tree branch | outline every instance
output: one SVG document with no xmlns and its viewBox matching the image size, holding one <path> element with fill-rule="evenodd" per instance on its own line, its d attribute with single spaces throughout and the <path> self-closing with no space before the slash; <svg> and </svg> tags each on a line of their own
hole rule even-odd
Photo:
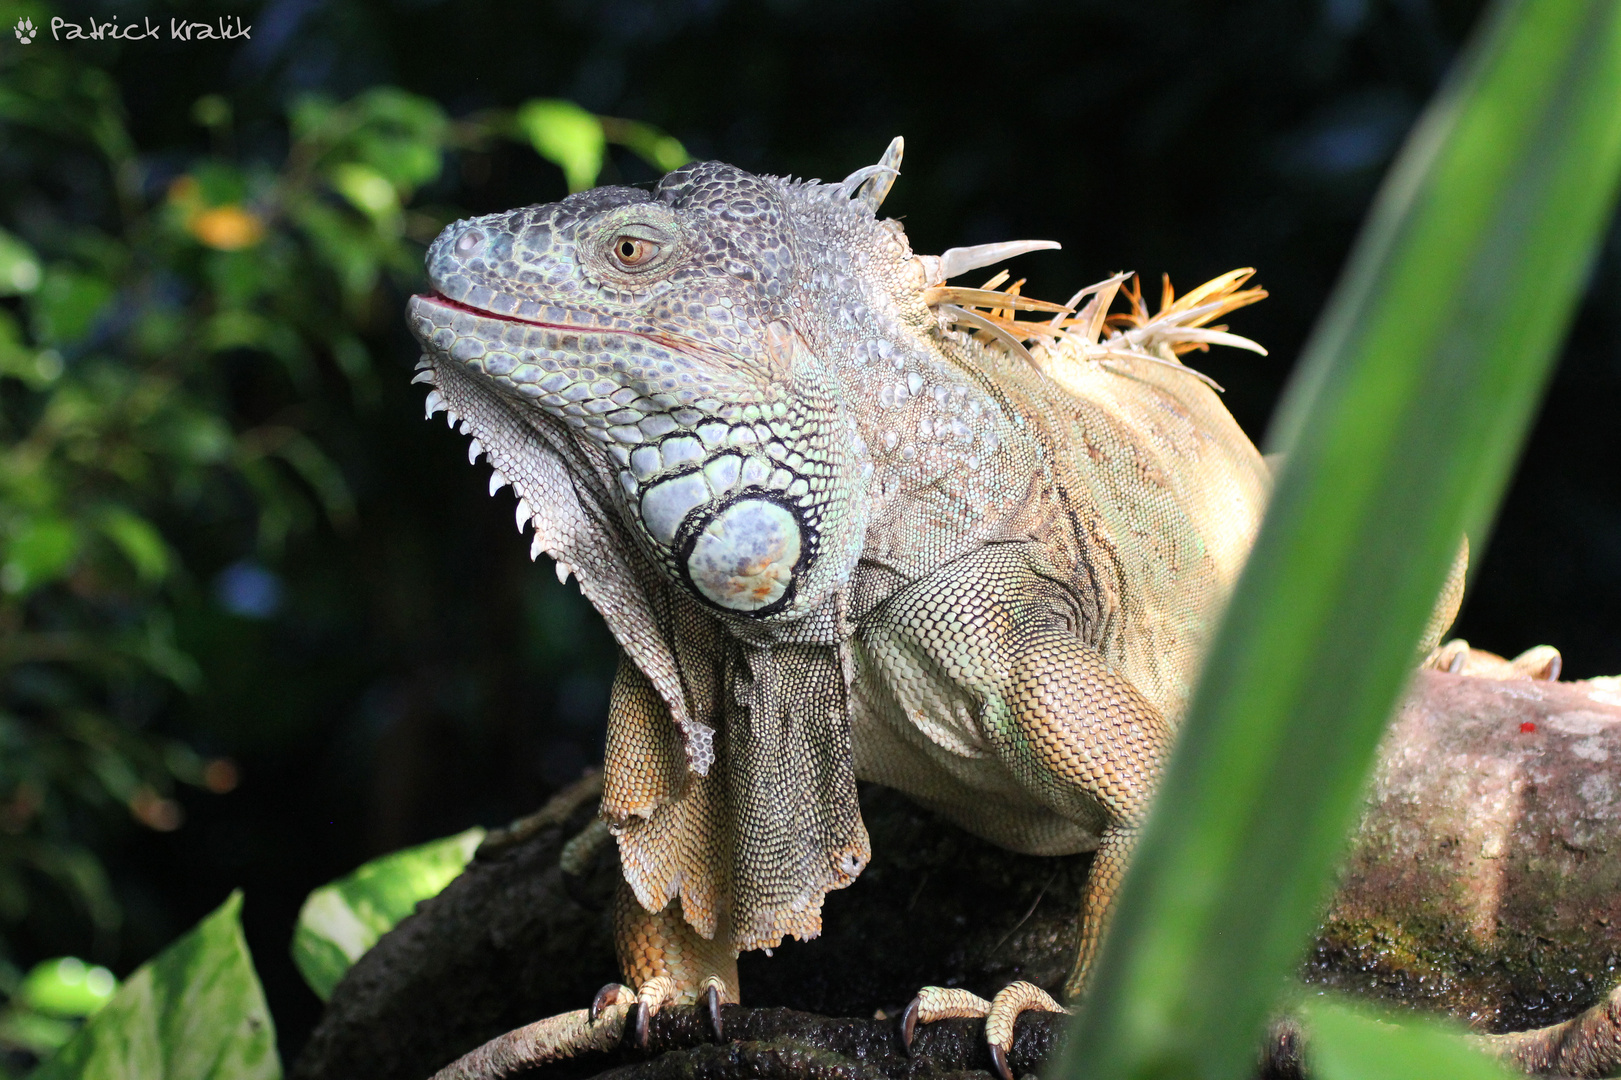
<svg viewBox="0 0 1621 1080">
<path fill-rule="evenodd" d="M 1301 972 L 1307 982 L 1458 1017 L 1483 1033 L 1558 1025 L 1598 1004 L 1574 1024 L 1487 1041 L 1522 1068 L 1586 1075 L 1618 1028 L 1606 997 L 1621 948 L 1621 866 L 1605 854 L 1621 846 L 1621 785 L 1608 762 L 1621 762 L 1621 688 L 1601 683 L 1502 682 L 1424 671 L 1392 726 L 1336 896 Z M 666 1008 L 651 1024 L 653 1056 L 621 1047 L 547 1066 L 548 1079 L 612 1074 L 615 1078 L 873 1077 L 990 1068 L 979 1021 L 943 1021 L 920 1030 L 913 1060 L 903 1055 L 891 1019 L 922 984 L 960 985 L 986 996 L 1017 977 L 1050 987 L 1061 984 L 1076 945 L 1076 914 L 1089 856 L 1048 859 L 1016 855 L 975 839 L 883 789 L 867 788 L 861 799 L 875 857 L 854 887 L 827 895 L 822 938 L 740 958 L 745 999 L 771 1008 L 725 1007 L 726 1045 L 714 1045 L 691 1008 Z M 606 914 L 618 870 L 612 844 L 573 851 L 576 874 L 559 868 L 561 847 L 591 821 L 597 781 L 586 780 L 504 834 L 493 834 L 465 873 L 386 936 L 345 975 L 293 1072 L 295 1080 L 423 1080 L 459 1056 L 502 1034 L 585 1005 L 616 972 Z M 1039 1067 L 1063 1029 L 1063 1017 L 1026 1013 L 1010 1060 L 1017 1076 Z M 1270 1039 L 1262 1074 L 1280 1078 L 1299 1075 L 1297 1040 L 1283 1026 Z"/>
</svg>

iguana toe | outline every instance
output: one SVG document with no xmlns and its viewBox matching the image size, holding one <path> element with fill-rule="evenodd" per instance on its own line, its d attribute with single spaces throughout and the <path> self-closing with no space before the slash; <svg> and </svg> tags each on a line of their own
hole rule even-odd
<svg viewBox="0 0 1621 1080">
<path fill-rule="evenodd" d="M 909 1054 L 917 1025 L 930 1023 L 944 1018 L 977 1018 L 987 1016 L 991 1003 L 968 991 L 957 988 L 927 986 L 921 989 L 916 997 L 907 1005 L 900 1019 L 900 1032 L 903 1045 Z"/>
<path fill-rule="evenodd" d="M 1460 637 L 1437 646 L 1421 666 L 1454 674 L 1500 680 L 1558 681 L 1562 671 L 1562 656 L 1556 648 L 1546 645 L 1536 646 L 1526 650 L 1511 660 L 1494 653 L 1472 647 Z"/>
<path fill-rule="evenodd" d="M 616 982 L 610 982 L 602 987 L 594 997 L 589 1010 L 589 1018 L 594 1022 L 607 1007 L 622 1003 L 628 1005 L 636 1001 L 636 992 L 629 987 Z"/>
<path fill-rule="evenodd" d="M 663 1006 L 677 1002 L 680 996 L 679 985 L 675 979 L 665 974 L 645 981 L 637 992 L 626 1019 L 626 1026 L 636 1047 L 645 1050 L 649 1044 L 649 1024 L 652 1016 L 656 1015 Z"/>
<path fill-rule="evenodd" d="M 917 1025 L 945 1018 L 986 1018 L 985 1033 L 994 1067 L 1003 1080 L 1013 1080 L 1007 1057 L 1012 1045 L 1018 1016 L 1025 1011 L 1035 1010 L 1068 1013 L 1047 992 L 1029 982 L 1019 981 L 1007 986 L 988 1001 L 968 991 L 956 988 L 924 987 L 907 1006 L 900 1018 L 900 1036 L 909 1054 Z"/>
<path fill-rule="evenodd" d="M 989 1044 L 989 1049 L 995 1071 L 1002 1080 L 1014 1080 L 1007 1058 L 1006 1052 L 994 1042 Z"/>
<path fill-rule="evenodd" d="M 1522 677 L 1526 677 L 1536 681 L 1558 681 L 1562 670 L 1562 655 L 1555 647 L 1547 645 L 1538 645 L 1526 650 L 1509 662 L 1510 666 Z"/>
<path fill-rule="evenodd" d="M 1016 981 L 998 992 L 990 1003 L 986 1018 L 986 1039 L 989 1044 L 992 1059 L 1002 1080 L 1014 1080 L 1008 1065 L 1007 1055 L 1013 1044 L 1017 1017 L 1025 1011 L 1069 1012 L 1044 990 L 1030 982 Z"/>
<path fill-rule="evenodd" d="M 706 980 L 699 998 L 699 1009 L 701 1017 L 706 1018 L 717 1043 L 725 1042 L 724 1030 L 721 1014 L 721 1005 L 723 1000 L 724 986 L 718 978 L 712 976 Z"/>
</svg>

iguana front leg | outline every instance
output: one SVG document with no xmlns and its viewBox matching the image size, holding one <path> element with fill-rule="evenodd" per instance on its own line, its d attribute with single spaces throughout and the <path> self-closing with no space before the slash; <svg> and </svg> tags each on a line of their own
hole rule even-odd
<svg viewBox="0 0 1621 1080">
<path fill-rule="evenodd" d="M 937 747 L 957 746 L 961 761 L 944 766 L 960 776 L 973 776 L 980 786 L 914 791 L 968 828 L 1019 847 L 1019 836 L 998 830 L 997 804 L 1036 804 L 1097 837 L 1097 852 L 1083 902 L 1081 943 L 1064 994 L 1072 999 L 1082 992 L 1173 737 L 1171 727 L 1152 704 L 1099 654 L 1072 589 L 1037 569 L 1039 563 L 1027 545 L 998 543 L 966 556 L 893 597 L 869 621 L 862 638 L 880 684 L 890 689 L 891 707 Z M 963 992 L 927 988 L 909 1010 L 908 1022 L 924 1022 L 947 1015 L 987 1014 L 987 1036 L 999 1065 L 1011 1043 L 1014 1019 L 1023 1009 L 1057 1007 L 1031 984 L 1015 983 L 988 1003 Z M 951 699 L 964 695 L 978 705 L 972 731 L 964 731 Z"/>
<path fill-rule="evenodd" d="M 615 946 L 623 976 L 638 989 L 610 984 L 599 993 L 592 1007 L 593 1014 L 626 998 L 635 1000 L 625 1021 L 638 1045 L 646 1045 L 648 1019 L 665 1005 L 703 1002 L 718 1041 L 724 1037 L 720 1024 L 720 1004 L 739 1002 L 739 984 L 735 951 L 728 933 L 717 932 L 713 939 L 705 939 L 683 918 L 680 903 L 674 899 L 660 912 L 652 913 L 643 908 L 628 884 L 622 880 L 615 896 L 613 919 Z"/>
<path fill-rule="evenodd" d="M 610 699 L 605 784 L 601 809 L 604 819 L 619 824 L 622 873 L 612 911 L 613 933 L 621 974 L 632 986 L 609 983 L 592 1004 L 592 1016 L 621 1001 L 634 1001 L 626 1021 L 638 1046 L 647 1044 L 647 1020 L 665 1005 L 704 1001 L 718 1034 L 720 1004 L 739 1001 L 735 946 L 724 905 L 717 898 L 716 840 L 709 806 L 713 793 L 704 779 L 686 776 L 684 759 L 667 709 L 646 677 L 627 656 L 622 656 Z M 646 895 L 639 898 L 631 880 L 639 882 Z"/>
<path fill-rule="evenodd" d="M 704 939 L 683 918 L 678 900 L 656 914 L 645 911 L 628 885 L 621 880 L 612 911 L 615 944 L 624 977 L 637 988 L 611 983 L 601 989 L 590 1007 L 546 1018 L 493 1039 L 439 1071 L 431 1080 L 496 1080 L 589 1051 L 611 1051 L 627 1033 L 641 1046 L 648 1042 L 648 1019 L 665 1005 L 703 1002 L 718 1040 L 722 1039 L 719 1005 L 738 1001 L 736 955 L 728 935 L 717 933 L 714 940 Z"/>
</svg>

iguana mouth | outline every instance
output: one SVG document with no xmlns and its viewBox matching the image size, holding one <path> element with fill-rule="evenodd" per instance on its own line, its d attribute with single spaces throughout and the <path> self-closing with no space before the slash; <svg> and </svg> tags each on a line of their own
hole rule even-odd
<svg viewBox="0 0 1621 1080">
<path fill-rule="evenodd" d="M 590 326 L 578 323 L 530 318 L 514 314 L 497 312 L 450 298 L 440 291 L 435 290 L 429 293 L 412 295 L 412 301 L 429 304 L 467 313 L 482 318 L 525 325 L 545 329 L 591 333 L 617 333 L 666 343 L 662 337 L 646 333 L 603 326 Z"/>
<path fill-rule="evenodd" d="M 742 371 L 743 367 L 738 358 L 680 334 L 635 330 L 616 327 L 558 320 L 544 320 L 482 308 L 450 298 L 437 290 L 423 294 L 415 294 L 410 298 L 409 311 L 415 311 L 418 305 L 439 307 L 485 319 L 562 333 L 609 335 L 642 340 L 707 363 L 718 363 L 727 368 Z M 561 311 L 568 310 L 554 305 L 553 310 Z"/>
<path fill-rule="evenodd" d="M 414 294 L 411 299 L 417 301 L 437 304 L 441 306 L 464 311 L 480 316 L 511 321 L 528 321 L 518 319 L 475 307 L 450 298 L 435 290 L 424 294 Z"/>
</svg>

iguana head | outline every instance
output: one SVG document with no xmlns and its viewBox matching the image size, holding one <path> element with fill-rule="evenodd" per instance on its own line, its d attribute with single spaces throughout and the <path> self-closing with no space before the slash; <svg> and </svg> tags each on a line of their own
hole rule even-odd
<svg viewBox="0 0 1621 1080">
<path fill-rule="evenodd" d="M 791 616 L 813 604 L 847 572 L 859 547 L 865 483 L 873 468 L 833 368 L 852 346 L 874 339 L 876 321 L 895 319 L 884 282 L 898 275 L 923 276 L 899 229 L 876 221 L 873 211 L 896 170 L 888 160 L 834 186 L 761 178 L 719 163 L 693 164 L 665 176 L 652 190 L 605 186 L 553 203 L 457 222 L 443 232 L 427 253 L 431 293 L 411 299 L 408 319 L 425 350 L 432 382 L 469 376 L 496 392 L 491 402 L 509 418 L 566 430 L 592 465 L 575 483 L 600 484 L 654 560 L 711 608 L 745 617 Z M 492 458 L 502 434 L 485 418 L 460 413 Z M 914 317 L 926 318 L 927 307 L 917 298 Z"/>
<path fill-rule="evenodd" d="M 410 300 L 409 321 L 425 350 L 423 379 L 436 385 L 429 407 L 448 406 L 499 468 L 512 457 L 514 431 L 538 425 L 570 440 L 572 480 L 614 506 L 640 547 L 668 576 L 713 610 L 743 619 L 796 619 L 844 584 L 861 548 L 874 463 L 857 420 L 892 404 L 877 388 L 882 376 L 904 397 L 922 358 L 952 324 L 966 324 L 1025 352 L 1001 321 L 956 305 L 984 303 L 983 291 L 946 288 L 946 278 L 1054 243 L 1025 241 L 951 250 L 938 257 L 913 255 L 899 224 L 875 215 L 898 172 L 903 141 L 895 139 L 881 160 L 834 185 L 761 177 L 715 162 L 692 164 L 667 175 L 652 189 L 601 187 L 553 203 L 457 222 L 443 231 L 426 256 L 432 292 Z M 548 507 L 511 477 L 537 528 L 536 548 L 567 559 L 548 539 Z M 1067 310 L 1002 294 L 998 306 Z"/>
</svg>

